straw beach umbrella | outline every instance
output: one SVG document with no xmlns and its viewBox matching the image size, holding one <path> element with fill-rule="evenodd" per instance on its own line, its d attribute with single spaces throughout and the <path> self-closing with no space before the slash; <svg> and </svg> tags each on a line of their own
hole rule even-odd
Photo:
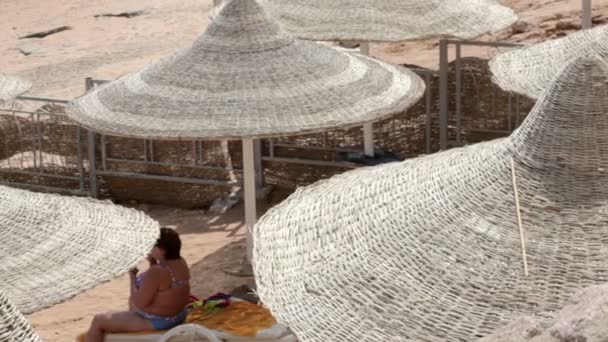
<svg viewBox="0 0 608 342">
<path fill-rule="evenodd" d="M 26 92 L 30 89 L 32 85 L 30 82 L 19 77 L 4 74 L 0 73 L 0 103 L 5 102 L 11 101 L 16 97 Z"/>
<path fill-rule="evenodd" d="M 159 234 L 159 224 L 139 211 L 117 206 L 109 202 L 90 199 L 38 193 L 0 186 L 0 234 L 2 241 L 0 252 L 0 288 L 17 308 L 24 313 L 30 313 L 54 305 L 127 271 L 143 259 L 153 246 Z"/>
<path fill-rule="evenodd" d="M 362 42 L 360 49 L 363 54 L 369 55 L 369 42 L 396 42 L 441 37 L 452 37 L 464 39 L 470 39 L 506 28 L 517 20 L 515 13 L 495 0 L 392 0 L 378 1 L 356 0 L 260 0 L 261 4 L 273 15 L 286 30 L 297 38 L 322 41 L 355 41 Z M 372 123 L 367 123 L 364 127 L 364 153 L 369 156 L 374 156 L 374 140 Z M 219 9 L 212 10 L 212 18 Z"/>
<path fill-rule="evenodd" d="M 36 333 L 32 327 L 26 319 L 10 301 L 7 295 L 0 289 L 0 341 L 7 342 L 42 342 L 42 340 Z"/>
<path fill-rule="evenodd" d="M 280 322 L 290 327 L 302 341 L 472 341 L 520 316 L 533 314 L 547 322 L 577 288 L 607 281 L 608 195 L 608 63 L 595 57 L 575 60 L 559 72 L 559 76 L 541 97 L 523 124 L 509 137 L 401 162 L 351 171 L 300 189 L 261 218 L 254 231 L 254 271 L 260 299 Z"/>
<path fill-rule="evenodd" d="M 558 71 L 573 59 L 586 56 L 597 55 L 608 59 L 608 24 L 591 29 L 579 31 L 562 38 L 552 40 L 513 50 L 494 57 L 490 62 L 490 69 L 493 75 L 493 81 L 499 85 L 504 90 L 521 94 L 535 99 L 539 97 L 554 79 Z"/>
<path fill-rule="evenodd" d="M 253 139 L 324 131 L 332 128 L 355 126 L 401 112 L 416 103 L 424 91 L 424 82 L 412 72 L 355 54 L 349 54 L 312 42 L 295 40 L 275 23 L 254 0 L 233 0 L 227 4 L 203 34 L 191 46 L 160 62 L 100 87 L 72 102 L 68 109 L 68 115 L 82 125 L 106 134 L 153 139 L 243 139 L 245 209 L 247 226 L 251 228 L 256 221 L 253 153 Z"/>
</svg>

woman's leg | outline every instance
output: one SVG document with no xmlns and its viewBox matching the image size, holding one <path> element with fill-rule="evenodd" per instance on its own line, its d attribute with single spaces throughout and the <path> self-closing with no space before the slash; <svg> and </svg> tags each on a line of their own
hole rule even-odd
<svg viewBox="0 0 608 342">
<path fill-rule="evenodd" d="M 150 331 L 155 329 L 150 322 L 133 312 L 114 312 L 116 313 L 100 314 L 96 315 L 93 319 L 86 337 L 85 342 L 103 342 L 104 338 L 104 334 L 108 333 L 129 332 Z"/>
</svg>

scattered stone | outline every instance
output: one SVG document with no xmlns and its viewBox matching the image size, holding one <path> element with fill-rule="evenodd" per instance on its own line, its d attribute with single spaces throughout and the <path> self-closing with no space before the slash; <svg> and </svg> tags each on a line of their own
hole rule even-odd
<svg viewBox="0 0 608 342">
<path fill-rule="evenodd" d="M 55 34 L 63 31 L 70 30 L 73 28 L 69 26 L 62 26 L 56 28 L 31 34 L 25 36 L 19 37 L 19 39 L 36 38 L 43 38 L 49 35 Z"/>
<path fill-rule="evenodd" d="M 116 13 L 107 13 L 94 15 L 94 17 L 98 18 L 99 17 L 119 17 L 130 18 L 140 16 L 145 14 L 148 12 L 145 10 L 139 10 L 135 11 L 131 11 Z"/>
<path fill-rule="evenodd" d="M 539 323 L 530 317 L 523 317 L 503 327 L 498 329 L 490 335 L 480 339 L 476 342 L 528 342 L 532 338 L 541 335 L 542 333 Z"/>
<path fill-rule="evenodd" d="M 519 34 L 527 32 L 531 30 L 532 26 L 531 24 L 525 21 L 521 20 L 519 21 L 517 21 L 512 27 L 512 34 Z"/>
<path fill-rule="evenodd" d="M 223 214 L 235 205 L 240 201 L 240 196 L 237 192 L 232 192 L 228 194 L 224 194 L 220 197 L 214 200 L 212 204 L 209 209 L 209 211 L 214 213 Z"/>
<path fill-rule="evenodd" d="M 32 55 L 35 56 L 42 56 L 46 55 L 46 51 L 45 48 L 40 45 L 36 42 L 37 40 L 33 39 L 35 40 L 24 40 L 19 42 L 17 46 L 17 48 L 23 55 L 28 56 Z"/>
<path fill-rule="evenodd" d="M 564 31 L 565 30 L 578 30 L 581 28 L 581 24 L 579 23 L 572 22 L 568 21 L 564 21 L 556 23 L 555 28 L 558 30 Z"/>
<path fill-rule="evenodd" d="M 351 49 L 359 48 L 360 44 L 358 42 L 348 41 L 339 41 L 338 44 L 339 46 L 344 48 Z"/>
</svg>

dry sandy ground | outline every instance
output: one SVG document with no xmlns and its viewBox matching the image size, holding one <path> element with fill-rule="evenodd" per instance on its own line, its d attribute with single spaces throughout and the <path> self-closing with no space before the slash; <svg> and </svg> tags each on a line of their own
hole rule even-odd
<svg viewBox="0 0 608 342">
<path fill-rule="evenodd" d="M 69 99 L 83 93 L 85 78 L 112 79 L 138 69 L 191 43 L 206 27 L 212 0 L 0 0 L 0 72 L 19 74 L 33 81 L 32 95 Z M 249 279 L 230 276 L 222 271 L 237 266 L 244 256 L 242 214 L 242 207 L 237 207 L 221 216 L 207 214 L 203 212 L 152 206 L 147 212 L 162 223 L 176 227 L 183 237 L 185 256 L 193 267 L 193 292 L 201 297 L 246 283 Z M 86 328 L 93 314 L 103 311 L 124 309 L 126 304 L 128 279 L 124 276 L 111 282 L 99 286 L 64 303 L 28 317 L 46 341 L 69 341 Z M 580 0 L 506 0 L 530 26 L 521 33 L 513 33 L 510 28 L 481 40 L 507 40 L 517 42 L 538 41 L 572 31 L 580 20 Z M 379 44 L 372 46 L 372 54 L 382 59 L 396 63 L 407 63 L 436 68 L 438 59 L 437 44 L 437 40 L 399 44 Z M 24 41 L 17 37 L 64 25 L 71 25 L 72 29 L 40 39 Z M 130 18 L 94 18 L 96 14 L 120 12 L 145 9 L 146 15 Z M 594 0 L 594 15 L 598 24 L 604 22 L 608 14 L 608 0 Z M 462 54 L 488 57 L 497 52 L 496 49 L 468 48 Z M 39 50 L 26 57 L 17 49 L 24 44 L 33 44 Z"/>
</svg>

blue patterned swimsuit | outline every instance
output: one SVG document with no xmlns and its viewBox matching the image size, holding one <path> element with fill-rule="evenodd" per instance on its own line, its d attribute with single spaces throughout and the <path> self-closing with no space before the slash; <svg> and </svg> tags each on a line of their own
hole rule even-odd
<svg viewBox="0 0 608 342">
<path fill-rule="evenodd" d="M 167 330 L 172 328 L 184 322 L 186 318 L 188 311 L 185 307 L 183 310 L 176 315 L 171 317 L 164 316 L 148 313 L 142 310 L 138 309 L 135 312 L 141 317 L 150 321 L 155 330 Z M 166 265 L 160 265 L 169 271 L 171 278 L 171 284 L 170 289 L 185 285 L 189 282 L 186 280 L 177 280 L 172 269 Z M 136 277 L 135 283 L 137 288 L 142 286 L 145 275 L 145 271 Z"/>
</svg>

